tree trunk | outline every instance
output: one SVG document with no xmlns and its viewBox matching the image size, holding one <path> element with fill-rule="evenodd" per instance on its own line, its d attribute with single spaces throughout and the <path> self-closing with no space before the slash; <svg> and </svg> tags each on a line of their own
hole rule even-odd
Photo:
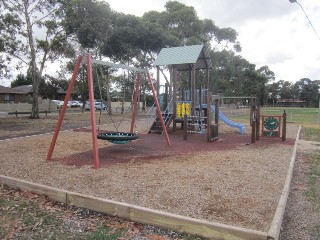
<svg viewBox="0 0 320 240">
<path fill-rule="evenodd" d="M 32 27 L 27 9 L 28 9 L 29 2 L 28 0 L 24 0 L 24 12 L 26 20 L 28 37 L 29 44 L 31 51 L 31 68 L 32 72 L 33 92 L 33 102 L 32 107 L 31 118 L 39 118 L 39 107 L 38 100 L 39 82 L 40 80 L 37 75 L 36 58 L 34 41 L 33 36 Z"/>
</svg>

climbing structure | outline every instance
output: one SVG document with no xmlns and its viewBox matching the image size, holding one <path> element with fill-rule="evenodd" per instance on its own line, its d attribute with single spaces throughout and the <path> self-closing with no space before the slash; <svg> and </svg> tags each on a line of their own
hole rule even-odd
<svg viewBox="0 0 320 240">
<path fill-rule="evenodd" d="M 177 131 L 177 124 L 181 124 L 181 127 L 186 130 L 188 128 L 187 132 L 203 132 L 206 128 L 208 141 L 212 138 L 210 130 L 211 120 L 211 108 L 204 107 L 204 105 L 211 105 L 214 99 L 210 97 L 209 88 L 209 72 L 212 67 L 212 65 L 208 50 L 204 45 L 191 45 L 193 46 L 188 46 L 168 48 L 163 48 L 160 52 L 154 63 L 157 69 L 157 96 L 159 96 L 160 76 L 161 67 L 164 66 L 168 67 L 170 72 L 170 82 L 166 82 L 167 105 L 167 109 L 162 112 L 164 119 L 168 119 L 166 122 L 168 127 L 172 121 L 173 125 L 172 130 Z M 157 122 L 158 120 L 156 119 L 149 131 L 150 133 L 163 131 Z M 201 71 L 203 77 L 201 79 L 197 79 L 197 71 Z M 186 117 L 188 121 L 184 121 Z"/>
</svg>

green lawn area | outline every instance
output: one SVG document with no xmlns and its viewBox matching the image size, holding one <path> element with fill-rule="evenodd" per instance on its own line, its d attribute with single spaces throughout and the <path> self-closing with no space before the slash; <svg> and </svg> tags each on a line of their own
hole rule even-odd
<svg viewBox="0 0 320 240">
<path fill-rule="evenodd" d="M 289 122 L 296 123 L 300 125 L 307 124 L 314 124 L 319 123 L 319 112 L 320 110 L 317 108 L 262 108 L 261 110 L 261 114 L 266 115 L 282 115 L 284 111 L 285 110 L 287 114 L 287 121 Z"/>
<path fill-rule="evenodd" d="M 276 116 L 282 116 L 284 109 L 287 114 L 287 123 L 301 126 L 305 127 L 309 127 L 317 129 L 320 129 L 319 108 L 261 108 L 261 115 Z M 230 120 L 247 124 L 249 123 L 250 115 L 250 110 L 234 110 L 233 112 L 229 110 L 221 109 L 221 110 Z"/>
<path fill-rule="evenodd" d="M 316 211 L 320 214 L 320 151 L 316 151 L 311 153 L 305 154 L 305 158 L 308 163 L 308 168 L 306 174 L 307 182 L 306 180 L 306 185 L 305 194 L 314 207 L 315 211 Z M 317 142 L 318 144 L 316 145 L 320 146 L 320 128 L 317 129 L 304 127 L 303 130 L 304 139 L 310 141 Z M 314 227 L 318 237 L 320 238 L 320 224 L 318 224 L 318 225 Z"/>
</svg>

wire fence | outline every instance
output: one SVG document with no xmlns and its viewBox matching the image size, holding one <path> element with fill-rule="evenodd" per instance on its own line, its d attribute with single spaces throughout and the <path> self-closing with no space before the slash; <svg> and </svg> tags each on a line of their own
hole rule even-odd
<svg viewBox="0 0 320 240">
<path fill-rule="evenodd" d="M 261 107 L 261 115 L 276 116 L 281 116 L 285 110 L 287 117 L 287 123 L 293 123 L 320 124 L 320 108 L 303 108 L 283 107 Z M 231 108 L 224 107 L 220 109 L 226 116 L 233 120 L 237 120 L 243 122 L 249 121 L 250 117 L 250 109 L 248 108 L 243 109 Z"/>
</svg>

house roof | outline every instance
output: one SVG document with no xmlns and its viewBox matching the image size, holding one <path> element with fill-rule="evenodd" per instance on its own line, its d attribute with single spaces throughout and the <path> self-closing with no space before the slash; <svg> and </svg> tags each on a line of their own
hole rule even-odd
<svg viewBox="0 0 320 240">
<path fill-rule="evenodd" d="M 27 93 L 17 89 L 5 87 L 4 86 L 0 86 L 0 93 L 4 93 L 19 94 L 27 94 Z"/>
<path fill-rule="evenodd" d="M 22 86 L 14 87 L 13 89 L 21 91 L 27 93 L 33 93 L 33 86 L 31 85 L 20 85 Z"/>
<path fill-rule="evenodd" d="M 168 48 L 163 48 L 160 52 L 157 58 L 154 63 L 154 66 L 175 65 L 178 71 L 188 70 L 192 69 L 190 64 L 195 64 L 196 70 L 201 69 L 212 68 L 211 60 L 208 52 L 204 45 L 193 45 L 189 46 L 178 47 Z"/>
</svg>

